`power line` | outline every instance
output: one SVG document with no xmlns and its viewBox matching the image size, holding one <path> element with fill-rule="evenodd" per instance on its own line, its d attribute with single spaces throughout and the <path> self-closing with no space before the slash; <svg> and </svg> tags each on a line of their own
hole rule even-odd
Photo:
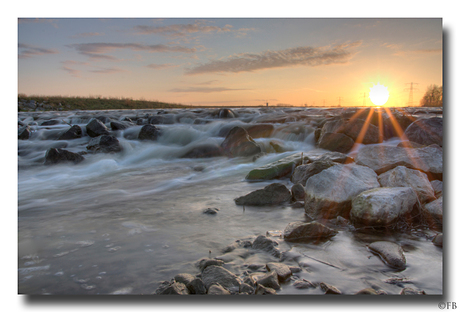
<svg viewBox="0 0 460 312">
<path fill-rule="evenodd" d="M 404 91 L 409 91 L 409 100 L 407 104 L 409 106 L 413 106 L 413 91 L 418 91 L 418 89 L 413 87 L 415 86 L 413 85 L 418 85 L 418 83 L 410 82 L 405 84 L 408 85 L 410 84 L 410 88 L 405 88 Z"/>
</svg>

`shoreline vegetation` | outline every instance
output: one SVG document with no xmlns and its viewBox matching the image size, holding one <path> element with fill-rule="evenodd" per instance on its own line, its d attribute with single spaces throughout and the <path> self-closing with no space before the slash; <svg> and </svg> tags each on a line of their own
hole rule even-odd
<svg viewBox="0 0 460 312">
<path fill-rule="evenodd" d="M 226 107 L 230 108 L 255 107 L 276 107 L 321 108 L 337 108 L 342 107 L 333 105 L 323 106 L 319 105 L 311 106 L 302 106 L 286 104 L 258 105 L 223 105 L 225 106 L 213 105 L 206 106 L 200 105 L 188 105 L 177 103 L 169 103 L 156 100 L 135 99 L 127 97 L 113 97 L 91 96 L 84 97 L 76 96 L 60 96 L 34 95 L 18 94 L 18 112 L 37 111 L 60 111 L 83 110 L 108 110 L 131 109 L 150 109 L 191 108 L 195 109 L 200 108 L 219 108 Z M 343 107 L 362 107 L 358 104 L 355 106 L 342 106 Z M 425 107 L 427 106 L 415 105 L 411 107 Z"/>
</svg>

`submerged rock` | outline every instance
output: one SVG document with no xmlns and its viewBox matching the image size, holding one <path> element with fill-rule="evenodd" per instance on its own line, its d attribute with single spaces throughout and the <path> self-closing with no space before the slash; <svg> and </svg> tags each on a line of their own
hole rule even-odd
<svg viewBox="0 0 460 312">
<path fill-rule="evenodd" d="M 302 242 L 306 243 L 314 241 L 319 241 L 330 238 L 338 233 L 337 231 L 315 221 L 306 223 L 298 221 L 289 223 L 285 229 L 283 235 L 285 240 L 291 242 Z"/>
<path fill-rule="evenodd" d="M 109 135 L 102 135 L 91 139 L 86 148 L 91 151 L 96 153 L 100 152 L 105 153 L 113 153 L 120 152 L 122 151 L 122 147 L 120 143 L 116 137 Z"/>
<path fill-rule="evenodd" d="M 61 135 L 58 139 L 59 140 L 68 140 L 77 139 L 82 137 L 82 130 L 80 126 L 78 125 L 73 125 L 73 126 Z"/>
<path fill-rule="evenodd" d="M 350 219 L 355 226 L 387 226 L 393 224 L 405 215 L 410 213 L 417 202 L 417 196 L 413 189 L 409 187 L 384 187 L 380 188 L 376 188 L 362 192 L 352 200 L 352 208 L 350 212 Z"/>
<path fill-rule="evenodd" d="M 241 127 L 233 127 L 227 135 L 221 146 L 225 154 L 230 157 L 239 157 L 252 156 L 260 153 L 261 149 L 259 145 L 250 137 L 246 130 Z"/>
<path fill-rule="evenodd" d="M 143 126 L 140 131 L 138 137 L 139 140 L 149 140 L 153 141 L 157 140 L 160 134 L 160 129 L 152 125 L 148 124 Z"/>
<path fill-rule="evenodd" d="M 76 164 L 84 160 L 84 157 L 79 154 L 75 153 L 59 148 L 51 148 L 47 150 L 45 157 L 45 165 L 49 165 L 54 164 L 69 162 Z"/>
<path fill-rule="evenodd" d="M 190 150 L 185 153 L 181 158 L 206 158 L 223 156 L 223 151 L 221 147 L 217 145 L 213 144 L 203 144 L 194 147 Z"/>
<path fill-rule="evenodd" d="M 238 205 L 258 206 L 271 205 L 277 205 L 282 203 L 289 202 L 291 198 L 291 194 L 288 188 L 280 183 L 274 183 L 267 186 L 263 189 L 254 191 L 244 196 L 235 199 L 235 203 Z"/>
<path fill-rule="evenodd" d="M 406 268 L 406 259 L 403 251 L 401 247 L 397 244 L 392 242 L 384 241 L 380 241 L 372 243 L 367 247 L 371 250 L 370 251 L 380 256 L 383 262 L 390 267 L 397 269 L 402 270 Z"/>
</svg>

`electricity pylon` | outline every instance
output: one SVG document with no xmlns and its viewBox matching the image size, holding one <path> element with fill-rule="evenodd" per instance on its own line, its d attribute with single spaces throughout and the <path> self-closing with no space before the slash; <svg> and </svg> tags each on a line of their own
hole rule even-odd
<svg viewBox="0 0 460 312">
<path fill-rule="evenodd" d="M 407 104 L 407 106 L 413 106 L 413 90 L 418 91 L 418 89 L 413 87 L 415 86 L 413 85 L 418 85 L 418 83 L 414 83 L 413 82 L 409 83 L 406 83 L 406 85 L 409 85 L 410 83 L 410 88 L 405 88 L 404 91 L 409 91 L 409 100 Z"/>
</svg>

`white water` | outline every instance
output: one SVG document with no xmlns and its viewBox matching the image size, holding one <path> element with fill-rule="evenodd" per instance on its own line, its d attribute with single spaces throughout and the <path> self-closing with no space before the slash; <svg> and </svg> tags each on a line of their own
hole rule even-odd
<svg viewBox="0 0 460 312">
<path fill-rule="evenodd" d="M 268 153 L 254 161 L 250 158 L 226 158 L 184 159 L 179 157 L 196 145 L 204 142 L 220 144 L 224 138 L 218 136 L 220 131 L 230 125 L 242 125 L 266 116 L 259 110 L 240 110 L 238 119 L 216 119 L 207 109 L 194 113 L 177 110 L 172 112 L 181 123 L 158 125 L 164 133 L 156 143 L 136 140 L 141 127 L 136 125 L 123 131 L 114 132 L 123 147 L 123 152 L 116 154 L 87 154 L 84 161 L 78 165 L 64 164 L 49 166 L 43 165 L 46 150 L 51 147 L 61 147 L 74 152 L 84 151 L 89 138 L 64 141 L 56 140 L 60 133 L 68 129 L 68 125 L 39 126 L 42 120 L 56 119 L 81 125 L 82 130 L 92 116 L 105 115 L 117 120 L 125 116 L 143 116 L 157 111 L 79 112 L 34 114 L 37 118 L 30 140 L 18 141 L 19 272 L 19 292 L 31 294 L 151 294 L 161 281 L 171 279 L 177 273 L 198 273 L 194 263 L 202 257 L 220 256 L 223 248 L 238 239 L 255 237 L 268 231 L 282 231 L 289 222 L 305 220 L 303 208 L 292 208 L 290 204 L 274 207 L 246 207 L 236 206 L 233 199 L 274 182 L 270 181 L 250 183 L 243 179 L 250 170 L 275 161 L 296 152 L 306 152 L 314 149 L 313 131 L 307 124 L 316 122 L 304 118 L 309 114 L 325 114 L 320 110 L 311 112 L 270 112 L 274 116 L 290 116 L 290 123 L 274 123 L 275 131 L 271 138 L 254 139 L 269 151 L 269 142 L 274 139 L 283 141 L 286 153 Z M 423 289 L 428 293 L 442 293 L 442 251 L 425 238 L 431 234 L 397 235 L 392 239 L 410 247 L 406 255 L 409 265 L 404 272 L 391 272 L 377 257 L 370 255 L 365 246 L 368 241 L 342 228 L 339 234 L 328 242 L 320 245 L 301 244 L 289 245 L 280 241 L 283 250 L 292 250 L 336 265 L 340 270 L 307 257 L 300 260 L 308 263 L 308 269 L 298 275 L 309 280 L 328 282 L 351 293 L 375 284 L 389 293 L 398 293 L 402 288 L 383 282 L 390 277 L 407 277 L 413 282 L 407 286 Z M 242 264 L 261 263 L 274 260 L 261 252 L 247 259 L 234 258 L 225 265 L 238 271 Z M 320 289 L 298 290 L 288 284 L 279 292 L 289 294 L 317 294 Z M 203 210 L 212 207 L 220 209 L 216 215 L 203 215 Z M 209 121 L 205 124 L 193 124 L 193 116 Z M 18 116 L 25 122 L 32 122 L 30 115 L 25 113 Z M 281 180 L 289 189 L 292 185 L 289 180 Z M 296 127 L 304 128 L 305 132 L 293 131 Z"/>
</svg>

